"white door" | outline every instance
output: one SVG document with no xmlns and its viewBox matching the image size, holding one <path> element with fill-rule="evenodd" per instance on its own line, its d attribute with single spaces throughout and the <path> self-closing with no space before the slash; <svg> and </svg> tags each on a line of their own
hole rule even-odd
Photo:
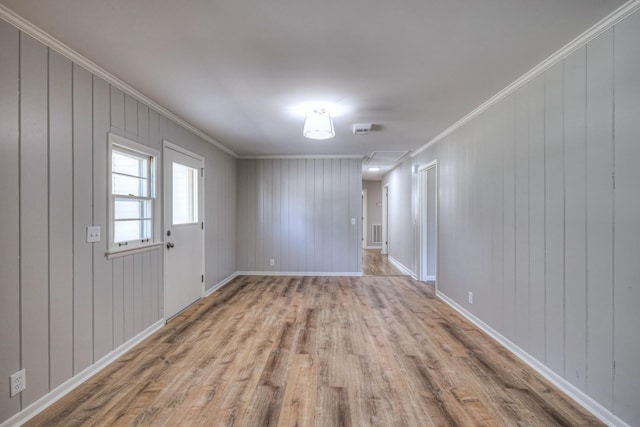
<svg viewBox="0 0 640 427">
<path fill-rule="evenodd" d="M 204 159 L 169 143 L 165 142 L 164 151 L 164 229 L 165 254 L 164 273 L 164 317 L 168 320 L 202 297 L 204 293 L 204 231 L 203 214 L 204 210 L 203 189 Z"/>
</svg>

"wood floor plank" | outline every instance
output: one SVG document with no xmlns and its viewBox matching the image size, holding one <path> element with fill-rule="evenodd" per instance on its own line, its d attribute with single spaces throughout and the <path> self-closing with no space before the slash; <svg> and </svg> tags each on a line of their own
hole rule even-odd
<svg viewBox="0 0 640 427">
<path fill-rule="evenodd" d="M 487 335 L 481 332 L 434 295 L 433 287 L 405 276 L 331 277 L 258 277 L 242 276 L 174 318 L 163 328 L 74 391 L 28 422 L 27 426 L 176 426 L 408 426 L 603 425 L 597 420 Z"/>
</svg>

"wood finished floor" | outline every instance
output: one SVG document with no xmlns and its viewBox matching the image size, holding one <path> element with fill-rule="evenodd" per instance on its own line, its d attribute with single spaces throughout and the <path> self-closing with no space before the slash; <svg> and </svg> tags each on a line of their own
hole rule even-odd
<svg viewBox="0 0 640 427">
<path fill-rule="evenodd" d="M 473 426 L 514 426 L 601 425 L 598 421 L 434 296 L 432 287 L 407 277 L 243 277 L 186 310 L 162 329 L 28 423 L 32 426 L 166 426 Z"/>
<path fill-rule="evenodd" d="M 388 260 L 388 255 L 382 255 L 379 249 L 362 249 L 363 263 L 363 274 L 367 276 L 400 276 L 405 275 L 400 271 Z"/>
</svg>

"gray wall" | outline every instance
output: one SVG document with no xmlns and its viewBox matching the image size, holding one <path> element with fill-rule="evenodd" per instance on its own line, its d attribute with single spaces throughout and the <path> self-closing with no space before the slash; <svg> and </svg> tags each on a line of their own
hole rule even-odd
<svg viewBox="0 0 640 427">
<path fill-rule="evenodd" d="M 381 247 L 381 243 L 373 243 L 372 238 L 373 238 L 372 225 L 375 224 L 382 224 L 382 185 L 381 181 L 377 181 L 363 180 L 362 184 L 363 190 L 367 190 L 367 224 L 365 224 L 367 231 L 367 239 L 366 246 L 372 246 Z"/>
<path fill-rule="evenodd" d="M 211 286 L 235 271 L 235 160 L 171 122 L 151 109 L 0 20 L 0 229 L 0 377 L 4 383 L 11 374 L 23 368 L 27 371 L 27 389 L 20 395 L 10 399 L 8 387 L 0 387 L 0 423 L 135 336 L 162 317 L 162 250 L 158 249 L 109 261 L 105 259 L 107 228 L 107 132 L 112 132 L 160 150 L 163 137 L 206 156 L 207 284 Z M 101 225 L 103 241 L 93 244 L 85 243 L 87 225 Z"/>
<path fill-rule="evenodd" d="M 350 159 L 260 159 L 260 160 L 238 160 L 237 239 L 237 259 L 239 271 L 328 272 L 361 272 L 361 192 L 362 188 L 361 161 Z M 269 259 L 275 259 L 275 266 L 269 266 Z M 356 219 L 356 225 L 351 225 L 351 217 Z"/>
<path fill-rule="evenodd" d="M 417 179 L 411 174 L 411 166 L 410 162 L 403 162 L 383 177 L 382 186 L 388 185 L 388 224 L 389 256 L 393 258 L 415 274 L 416 273 L 414 257 L 417 253 L 417 240 L 415 236 L 414 222 L 415 218 L 412 187 L 417 185 Z"/>
<path fill-rule="evenodd" d="M 416 157 L 411 163 L 420 165 L 439 159 L 439 243 L 438 282 L 439 290 L 631 425 L 640 425 L 640 335 L 637 330 L 640 323 L 640 190 L 640 43 L 640 13 L 636 13 L 576 51 Z M 392 250 L 407 263 L 417 258 L 403 255 L 413 247 L 411 237 L 402 224 L 393 224 Z M 392 188 L 411 182 L 409 161 L 384 178 Z M 474 291 L 474 305 L 467 304 L 467 291 Z M 408 222 L 412 219 L 405 214 L 390 220 Z M 407 202 L 402 210 L 411 212 L 411 203 Z M 407 249 L 396 247 L 402 240 Z"/>
</svg>

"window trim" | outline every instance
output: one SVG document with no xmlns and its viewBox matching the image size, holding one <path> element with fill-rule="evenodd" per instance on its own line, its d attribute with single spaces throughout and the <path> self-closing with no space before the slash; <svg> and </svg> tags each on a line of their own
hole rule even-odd
<svg viewBox="0 0 640 427">
<path fill-rule="evenodd" d="M 107 176 L 108 234 L 108 247 L 106 255 L 108 259 L 133 253 L 137 253 L 155 248 L 162 244 L 161 227 L 161 194 L 159 186 L 160 178 L 161 153 L 153 148 L 130 140 L 109 132 L 108 137 Z M 125 247 L 119 246 L 114 242 L 114 200 L 122 195 L 113 195 L 113 183 L 112 158 L 114 148 L 134 154 L 138 154 L 150 158 L 149 169 L 149 196 L 134 198 L 151 200 L 151 238 L 146 242 L 129 241 Z"/>
</svg>

